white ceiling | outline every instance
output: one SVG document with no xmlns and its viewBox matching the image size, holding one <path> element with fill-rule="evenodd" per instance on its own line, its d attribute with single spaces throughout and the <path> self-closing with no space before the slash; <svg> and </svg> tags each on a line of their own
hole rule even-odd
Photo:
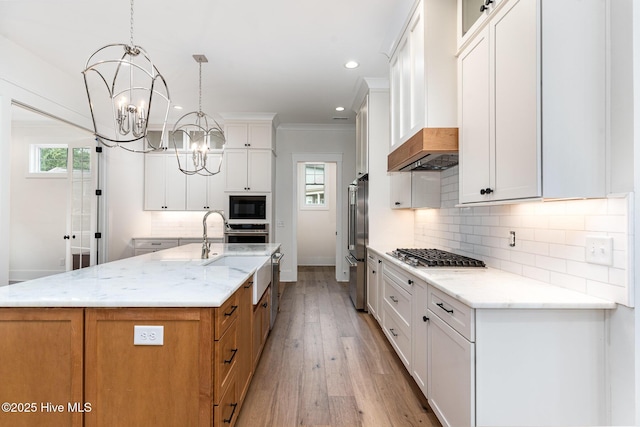
<svg viewBox="0 0 640 427">
<path fill-rule="evenodd" d="M 134 43 L 145 48 L 167 83 L 173 103 L 185 107 L 181 113 L 172 109 L 170 120 L 198 107 L 198 65 L 191 55 L 204 53 L 210 61 L 202 66 L 203 93 L 202 110 L 211 115 L 227 112 L 277 112 L 279 122 L 285 124 L 322 124 L 353 123 L 355 114 L 350 111 L 359 85 L 365 77 L 388 77 L 388 52 L 415 0 L 137 0 L 134 5 Z M 130 43 L 130 2 L 126 0 L 2 0 L 0 4 L 0 34 L 78 78 L 78 85 L 84 85 L 81 73 L 89 56 L 100 47 L 113 43 Z M 347 60 L 356 60 L 362 65 L 351 71 L 343 66 Z M 339 105 L 347 110 L 341 114 L 334 110 Z M 333 118 L 348 117 L 348 121 Z"/>
</svg>

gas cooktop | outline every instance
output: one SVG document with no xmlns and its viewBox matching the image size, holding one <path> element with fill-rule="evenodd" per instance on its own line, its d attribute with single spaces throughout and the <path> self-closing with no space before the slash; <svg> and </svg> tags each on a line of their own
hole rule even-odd
<svg viewBox="0 0 640 427">
<path fill-rule="evenodd" d="M 453 253 L 437 249 L 397 249 L 389 253 L 392 257 L 396 258 L 412 266 L 418 267 L 422 266 L 427 267 L 453 267 L 457 268 L 474 267 L 485 267 L 485 262 Z"/>
</svg>

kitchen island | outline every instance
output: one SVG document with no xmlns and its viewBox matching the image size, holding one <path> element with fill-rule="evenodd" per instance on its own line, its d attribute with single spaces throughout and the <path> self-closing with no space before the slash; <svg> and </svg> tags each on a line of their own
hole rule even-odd
<svg viewBox="0 0 640 427">
<path fill-rule="evenodd" d="M 192 244 L 0 288 L 0 341 L 4 344 L 0 359 L 0 399 L 3 403 L 0 425 L 25 426 L 129 426 L 133 425 L 180 426 L 234 425 L 269 330 L 270 283 L 258 284 L 265 289 L 255 301 L 253 287 L 257 273 L 278 249 L 279 244 L 212 244 L 209 259 L 201 259 L 201 245 Z"/>
</svg>

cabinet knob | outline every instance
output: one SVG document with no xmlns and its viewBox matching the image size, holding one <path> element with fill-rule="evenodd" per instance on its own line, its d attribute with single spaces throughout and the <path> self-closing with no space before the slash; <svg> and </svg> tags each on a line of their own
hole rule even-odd
<svg viewBox="0 0 640 427">
<path fill-rule="evenodd" d="M 401 205 L 401 203 L 399 202 L 395 202 L 396 207 L 397 206 Z"/>
<path fill-rule="evenodd" d="M 481 195 L 487 195 L 493 193 L 493 189 L 489 188 L 485 188 L 487 189 L 481 189 L 480 192 Z"/>
</svg>

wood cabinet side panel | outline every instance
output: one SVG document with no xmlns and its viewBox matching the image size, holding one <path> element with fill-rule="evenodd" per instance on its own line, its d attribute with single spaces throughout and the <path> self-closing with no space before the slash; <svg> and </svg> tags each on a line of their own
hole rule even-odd
<svg viewBox="0 0 640 427">
<path fill-rule="evenodd" d="M 0 412 L 0 425 L 29 427 L 36 425 L 79 427 L 83 425 L 83 413 L 69 411 L 68 404 L 78 403 L 83 405 L 83 314 L 83 309 L 1 308 L 0 313 L 0 340 L 2 347 L 0 354 L 0 396 L 3 402 L 22 404 L 28 403 L 32 411 L 28 413 L 22 412 Z M 48 402 L 57 405 L 63 405 L 63 411 L 52 413 L 41 407 Z"/>
</svg>

